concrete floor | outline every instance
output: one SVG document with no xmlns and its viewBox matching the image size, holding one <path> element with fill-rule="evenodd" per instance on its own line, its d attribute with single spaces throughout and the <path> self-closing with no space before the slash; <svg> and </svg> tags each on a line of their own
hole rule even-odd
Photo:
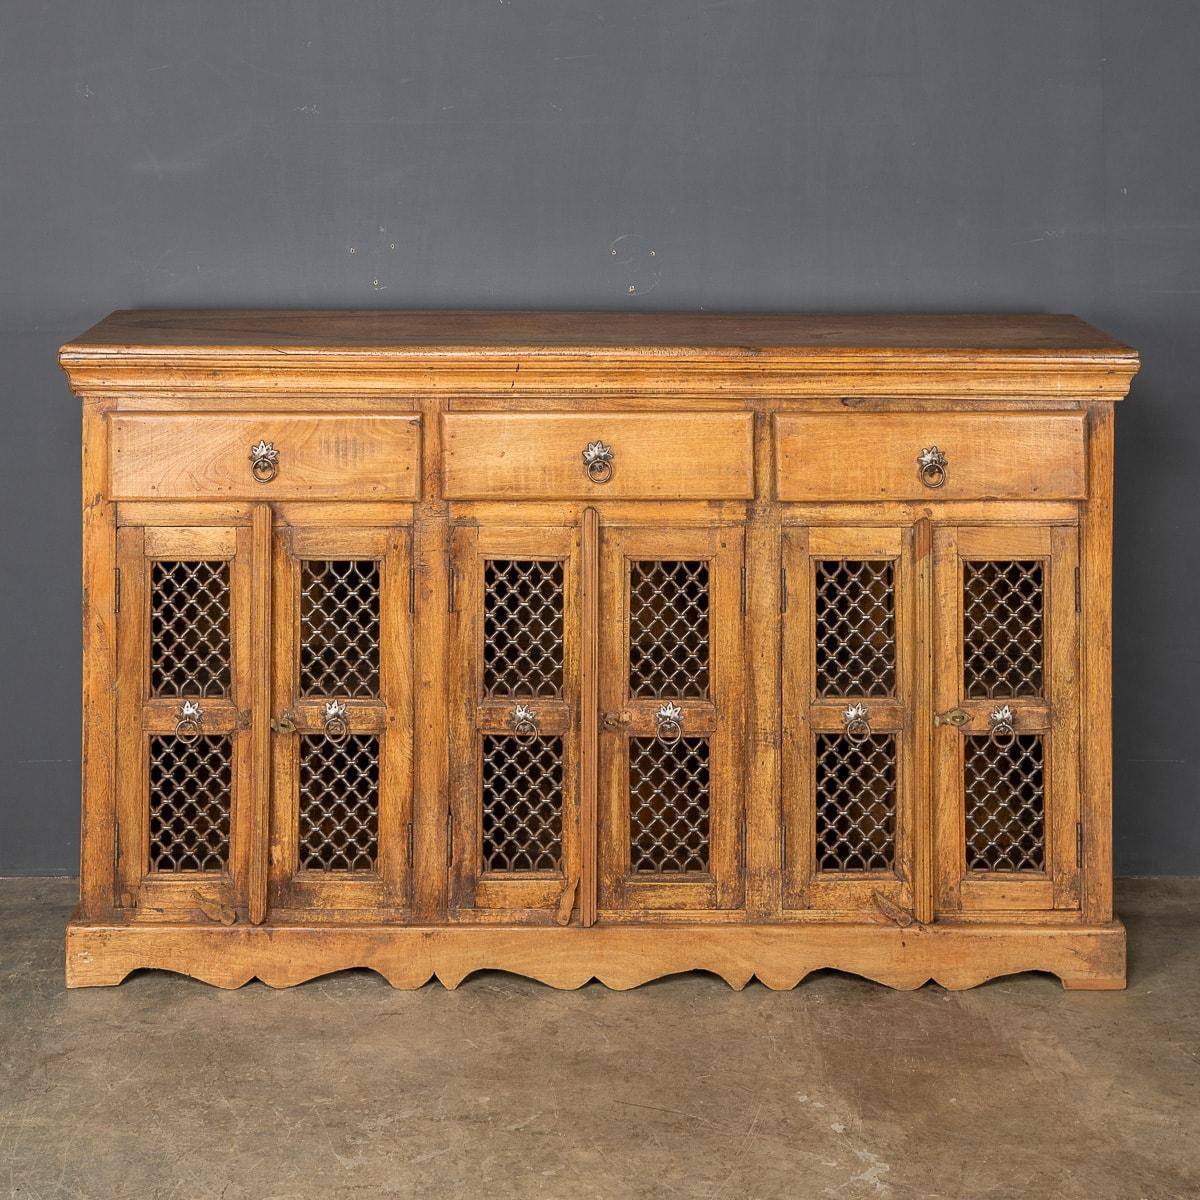
<svg viewBox="0 0 1200 1200">
<path fill-rule="evenodd" d="M 454 993 L 434 984 L 414 993 L 394 992 L 372 973 L 352 972 L 278 992 L 258 984 L 227 993 L 178 977 L 146 972 L 118 988 L 66 992 L 62 983 L 62 929 L 74 898 L 71 880 L 0 880 L 0 1194 L 23 1198 L 288 1200 L 312 1197 L 895 1197 L 1155 1200 L 1200 1197 L 1200 881 L 1127 881 L 1118 890 L 1131 944 L 1130 988 L 1124 993 L 1065 993 L 1054 979 L 1028 974 L 953 995 L 933 986 L 905 994 L 835 974 L 816 975 L 792 993 L 775 994 L 754 983 L 739 995 L 707 975 L 679 977 L 620 994 L 594 984 L 570 994 L 499 974 L 476 975 Z"/>
</svg>

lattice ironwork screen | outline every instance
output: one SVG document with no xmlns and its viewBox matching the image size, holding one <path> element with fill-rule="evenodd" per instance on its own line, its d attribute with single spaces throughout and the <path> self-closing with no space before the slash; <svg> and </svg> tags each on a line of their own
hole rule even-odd
<svg viewBox="0 0 1200 1200">
<path fill-rule="evenodd" d="M 562 833 L 563 739 L 557 736 L 484 735 L 482 751 L 482 848 L 483 870 L 491 872 L 553 872 L 561 868 Z"/>
<path fill-rule="evenodd" d="M 892 871 L 895 860 L 896 799 L 896 739 L 892 733 L 873 734 L 857 744 L 843 734 L 818 734 L 816 741 L 817 869 L 823 872 Z"/>
<path fill-rule="evenodd" d="M 157 697 L 224 697 L 230 692 L 230 586 L 229 563 L 225 560 L 176 561 L 154 560 L 151 567 L 150 645 L 151 649 L 151 694 Z"/>
<path fill-rule="evenodd" d="M 150 737 L 149 796 L 149 870 L 161 873 L 220 872 L 226 868 L 229 850 L 232 770 L 232 739 L 226 735 L 204 735 L 189 741 L 172 734 Z"/>
<path fill-rule="evenodd" d="M 975 871 L 1012 872 L 1043 870 L 1045 850 L 1044 831 L 1044 746 L 1041 734 L 1017 734 L 999 743 L 989 735 L 970 735 L 964 738 L 965 833 L 967 869 Z"/>
<path fill-rule="evenodd" d="M 964 687 L 969 698 L 1012 698 L 1041 696 L 1043 691 L 1043 609 L 1044 605 L 1043 564 L 1040 560 L 1023 561 L 967 561 L 963 562 Z"/>
<path fill-rule="evenodd" d="M 636 873 L 679 873 L 706 872 L 709 868 L 710 805 L 710 747 L 707 737 L 681 737 L 670 743 L 656 737 L 632 737 L 629 742 L 631 869 Z"/>
<path fill-rule="evenodd" d="M 376 697 L 379 693 L 379 627 L 380 563 L 373 560 L 305 560 L 301 562 L 300 621 L 300 677 L 302 694 L 313 696 Z"/>
<path fill-rule="evenodd" d="M 509 560 L 486 560 L 484 572 L 484 609 L 483 686 L 486 697 L 551 698 L 561 696 L 563 685 L 563 561 Z"/>
<path fill-rule="evenodd" d="M 816 601 L 815 617 L 817 694 L 821 696 L 893 696 L 896 688 L 896 656 L 894 563 L 889 560 L 820 560 L 815 563 Z"/>
<path fill-rule="evenodd" d="M 709 563 L 705 561 L 650 561 L 633 561 L 630 565 L 629 645 L 630 696 L 637 698 L 706 698 L 709 693 Z"/>
<path fill-rule="evenodd" d="M 330 872 L 367 872 L 376 869 L 378 850 L 379 740 L 374 735 L 352 735 L 340 743 L 320 733 L 300 737 L 299 818 L 299 861 L 301 869 Z"/>
</svg>

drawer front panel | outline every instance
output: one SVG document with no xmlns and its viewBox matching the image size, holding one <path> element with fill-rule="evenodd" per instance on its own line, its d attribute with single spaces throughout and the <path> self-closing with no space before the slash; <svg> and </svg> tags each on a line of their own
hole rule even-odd
<svg viewBox="0 0 1200 1200">
<path fill-rule="evenodd" d="M 234 498 L 283 500 L 288 499 L 416 499 L 419 494 L 420 417 L 414 416 L 167 415 L 115 414 L 111 418 L 111 496 L 117 500 Z M 257 475 L 253 469 L 251 450 L 263 442 L 276 454 L 263 456 Z"/>
<path fill-rule="evenodd" d="M 776 484 L 780 501 L 968 499 L 1077 499 L 1086 497 L 1085 413 L 1038 414 L 839 413 L 835 414 L 782 414 L 777 417 Z M 927 466 L 924 472 L 918 460 L 925 453 Z"/>
<path fill-rule="evenodd" d="M 452 413 L 444 417 L 444 486 L 447 499 L 745 499 L 753 498 L 753 416 L 748 413 L 688 413 L 571 415 Z M 589 476 L 584 450 L 603 443 Z"/>
</svg>

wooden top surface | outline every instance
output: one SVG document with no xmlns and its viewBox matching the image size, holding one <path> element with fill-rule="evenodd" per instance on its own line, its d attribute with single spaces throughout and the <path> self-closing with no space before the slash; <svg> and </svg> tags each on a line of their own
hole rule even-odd
<svg viewBox="0 0 1200 1200">
<path fill-rule="evenodd" d="M 126 310 L 115 312 L 61 348 L 61 360 L 65 366 L 110 362 L 117 357 L 162 362 L 208 359 L 265 361 L 315 357 L 406 361 L 424 359 L 508 358 L 737 359 L 823 360 L 860 357 L 886 360 L 969 359 L 1096 363 L 1137 369 L 1137 352 L 1071 315 L 1011 314 L 753 314 L 582 312 L 203 310 Z"/>
</svg>

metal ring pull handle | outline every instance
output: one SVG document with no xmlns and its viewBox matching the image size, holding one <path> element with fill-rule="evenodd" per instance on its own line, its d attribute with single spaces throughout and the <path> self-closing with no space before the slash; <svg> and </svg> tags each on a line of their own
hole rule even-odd
<svg viewBox="0 0 1200 1200">
<path fill-rule="evenodd" d="M 995 707 L 989 717 L 990 728 L 989 733 L 994 745 L 1000 749 L 1007 749 L 1015 739 L 1015 717 L 1009 705 Z"/>
<path fill-rule="evenodd" d="M 613 450 L 598 440 L 587 444 L 582 454 L 586 474 L 590 481 L 597 484 L 606 484 L 613 476 Z"/>
<path fill-rule="evenodd" d="M 535 713 L 529 706 L 518 704 L 514 708 L 510 723 L 511 727 L 516 734 L 526 737 L 536 737 L 539 733 L 539 721 Z"/>
<path fill-rule="evenodd" d="M 336 744 L 344 743 L 348 738 L 350 730 L 347 708 L 345 703 L 337 701 L 329 701 L 325 706 L 323 715 L 325 735 Z"/>
<path fill-rule="evenodd" d="M 668 702 L 660 706 L 655 715 L 657 736 L 664 743 L 671 744 L 679 740 L 682 733 L 683 716 L 681 708 L 675 704 Z"/>
<path fill-rule="evenodd" d="M 860 703 L 847 706 L 843 716 L 846 737 L 854 745 L 861 745 L 873 735 L 866 706 Z"/>
<path fill-rule="evenodd" d="M 256 481 L 265 484 L 270 482 L 276 477 L 278 469 L 279 452 L 274 448 L 273 444 L 260 439 L 259 443 L 251 448 L 250 453 L 251 468 L 252 474 Z"/>
<path fill-rule="evenodd" d="M 936 446 L 931 446 L 923 449 L 917 459 L 920 480 L 927 487 L 931 489 L 939 489 L 945 484 L 947 477 L 948 460 L 946 454 Z"/>
<path fill-rule="evenodd" d="M 200 735 L 201 730 L 202 712 L 199 703 L 194 701 L 184 701 L 178 711 L 178 717 L 175 729 L 175 735 L 187 744 L 195 742 Z"/>
</svg>

